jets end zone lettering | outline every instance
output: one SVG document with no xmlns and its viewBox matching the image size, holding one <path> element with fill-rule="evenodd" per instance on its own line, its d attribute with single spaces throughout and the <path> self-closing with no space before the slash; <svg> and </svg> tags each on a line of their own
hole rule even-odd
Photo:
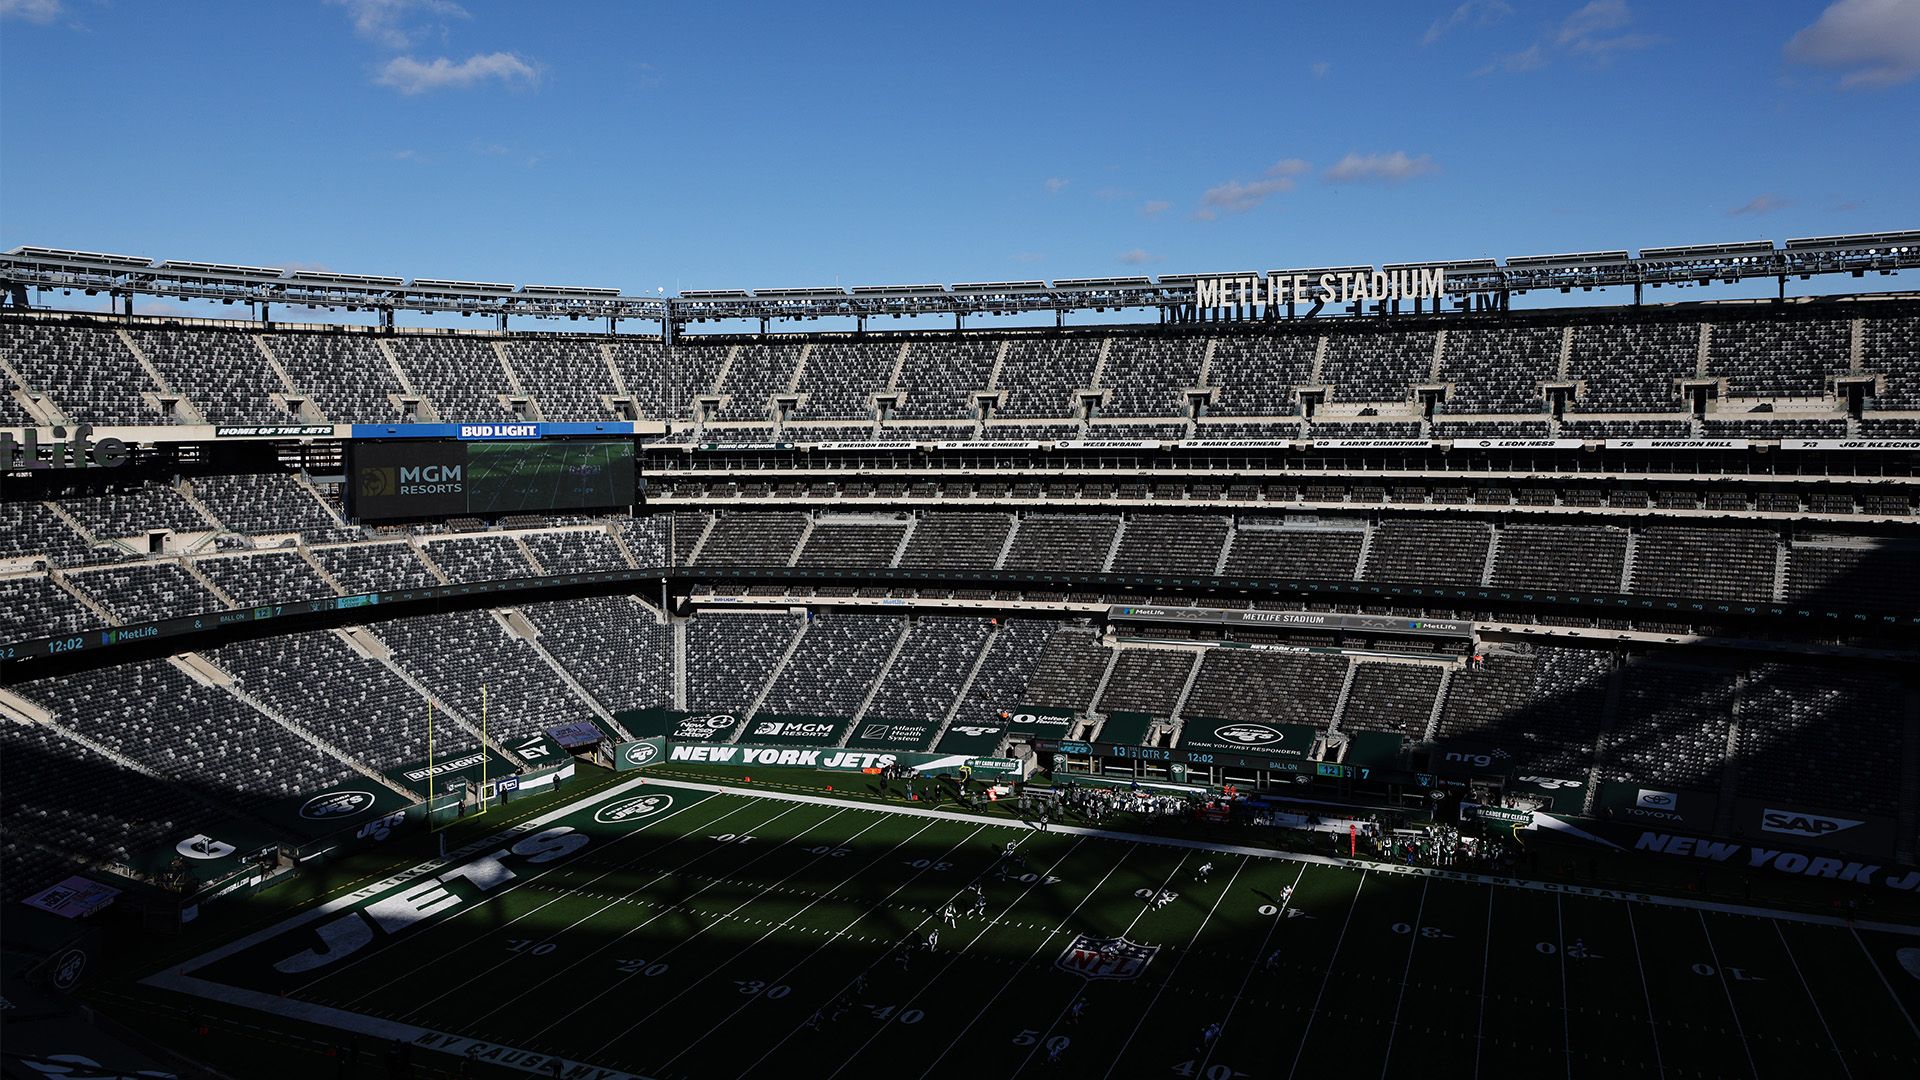
<svg viewBox="0 0 1920 1080">
<path fill-rule="evenodd" d="M 426 919 L 452 911 L 471 899 L 491 892 L 518 876 L 514 866 L 546 864 L 578 851 L 590 842 L 589 837 L 567 826 L 557 826 L 520 838 L 509 846 L 394 891 L 313 929 L 318 942 L 273 963 L 273 969 L 285 975 L 301 974 L 324 968 L 362 949 L 381 936 L 392 937 L 422 923 Z"/>
</svg>

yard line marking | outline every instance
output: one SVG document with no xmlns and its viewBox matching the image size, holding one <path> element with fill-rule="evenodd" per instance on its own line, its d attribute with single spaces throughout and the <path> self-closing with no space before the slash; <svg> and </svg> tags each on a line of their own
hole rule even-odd
<svg viewBox="0 0 1920 1080">
<path fill-rule="evenodd" d="M 1751 1053 L 1737 1007 L 1732 997 L 1730 987 L 1725 975 L 1725 971 L 1720 961 L 1703 913 L 1699 913 L 1699 917 L 1702 930 L 1709 948 L 1710 956 L 1727 998 L 1732 1017 L 1752 1074 L 1758 1077 L 1759 1071 Z"/>
<path fill-rule="evenodd" d="M 1828 1024 L 1820 1007 L 1818 999 L 1805 979 L 1791 948 L 1790 944 L 1777 920 L 1772 925 L 1803 989 L 1813 1006 L 1813 1010 L 1839 1061 L 1842 1073 L 1851 1080 L 1851 1072 L 1844 1055 Z"/>
<path fill-rule="evenodd" d="M 776 983 L 783 982 L 835 941 L 847 934 L 849 930 L 874 912 L 883 909 L 892 898 L 922 876 L 932 871 L 935 860 L 929 860 L 929 865 L 918 870 L 880 900 L 863 909 L 855 918 L 808 954 L 770 981 Z M 662 1064 L 658 1071 L 664 1072 L 667 1068 L 697 1045 L 716 1033 L 742 1011 L 760 999 L 756 996 L 750 998 L 724 1017 L 705 1033 L 681 1049 L 675 1057 Z M 981 824 L 945 851 L 939 858 L 945 858 L 971 841 L 985 827 Z M 959 895 L 964 888 L 955 892 L 954 897 Z M 931 822 L 920 831 L 933 826 Z M 946 902 L 951 903 L 952 897 Z"/>
<path fill-rule="evenodd" d="M 377 956 L 388 955 L 394 943 L 388 940 L 383 948 L 370 950 L 326 971 L 288 991 L 289 995 L 304 993 L 316 986 Z M 451 914 L 422 926 L 421 932 L 408 938 L 409 946 L 462 915 L 481 908 L 515 890 L 507 889 L 487 894 L 476 903 L 462 906 Z M 641 824 L 599 846 L 602 851 L 623 840 L 637 835 L 650 834 L 653 826 L 682 812 L 706 804 L 706 799 L 645 819 Z M 525 886 L 575 862 L 577 854 L 550 864 L 519 879 L 518 886 Z M 667 840 L 668 846 L 685 837 L 683 833 Z M 348 1002 L 353 1005 L 368 994 L 362 994 Z M 481 850 L 490 845 L 480 843 L 476 849 Z M 509 923 L 494 929 L 502 929 Z"/>
<path fill-rule="evenodd" d="M 1647 1018 L 1652 1038 L 1657 1070 L 1661 1076 L 1665 1076 L 1657 1025 L 1637 936 L 1637 929 L 1633 916 L 1631 902 L 1625 905 L 1636 965 L 1643 991 L 1643 997 L 1647 1006 Z"/>
<path fill-rule="evenodd" d="M 472 938 L 466 943 L 467 947 L 513 925 L 522 919 L 536 914 L 554 904 L 578 895 L 588 895 L 598 899 L 605 899 L 605 895 L 586 892 L 592 885 L 619 871 L 630 868 L 637 859 L 608 869 L 577 889 L 561 887 L 555 889 L 556 896 L 539 906 L 512 918 Z M 486 977 L 514 959 L 518 954 L 510 955 L 469 979 L 454 980 L 447 989 L 417 1004 L 404 1015 L 410 1017 L 422 1016 L 425 1010 L 452 994 L 467 988 L 475 982 Z M 544 936 L 539 940 L 548 941 L 568 931 L 619 902 L 619 898 L 613 898 L 600 908 L 560 930 Z M 750 805 L 745 804 L 699 826 L 701 830 L 711 827 Z M 692 864 L 712 853 L 714 849 L 707 849 L 682 862 L 676 871 Z M 661 847 L 661 851 L 696 834 L 682 833 Z M 786 810 L 752 828 L 763 828 L 785 815 Z M 640 888 L 647 888 L 674 871 L 665 871 Z M 378 991 L 382 986 L 352 999 L 348 1004 L 353 1004 Z M 499 1010 L 497 1006 L 475 1019 L 491 1015 Z M 525 990 L 508 1000 L 515 1000 L 524 995 Z M 518 887 L 525 888 L 532 883 L 527 881 Z"/>
<path fill-rule="evenodd" d="M 1914 1033 L 1916 1038 L 1920 1038 L 1920 1026 L 1916 1026 L 1904 1003 L 1893 989 L 1877 961 L 1860 937 L 1857 930 L 1853 930 L 1852 935 L 1873 968 L 1876 974 Z"/>
<path fill-rule="evenodd" d="M 1062 863 L 1084 842 L 1084 838 L 1077 841 L 1057 860 L 1036 876 L 1036 880 L 1023 890 L 1005 910 L 1009 913 L 1034 890 L 1044 883 L 1048 874 Z M 804 1023 L 793 1028 L 743 1071 L 742 1075 L 748 1075 L 787 1042 L 804 1027 Z M 863 976 L 877 968 L 892 952 L 891 947 L 887 952 L 872 962 L 852 979 L 847 981 L 835 996 L 848 990 Z M 910 942 L 916 938 L 921 928 L 933 919 L 933 915 L 930 911 L 909 931 L 905 940 Z M 1003 916 L 989 921 L 986 928 L 983 928 L 982 933 L 996 925 L 1023 926 L 1026 924 L 1005 922 Z M 1029 832 L 1015 841 L 1016 846 L 1023 844 L 1036 833 Z M 964 889 L 955 892 L 954 897 L 959 896 Z M 878 1031 L 868 1042 L 878 1037 Z M 864 1050 L 866 1043 L 860 1049 Z M 863 937 L 862 941 L 869 940 Z M 963 946 L 961 952 L 967 947 Z M 908 1005 L 912 1003 L 910 998 Z"/>
<path fill-rule="evenodd" d="M 656 884 L 663 878 L 675 875 L 686 867 L 724 848 L 724 845 L 705 849 L 672 870 L 659 872 L 652 879 L 621 896 L 608 897 L 604 894 L 594 894 L 598 897 L 609 901 L 588 915 L 584 916 L 565 927 L 546 936 L 543 940 L 553 940 L 622 902 L 643 903 L 635 898 L 638 893 Z M 523 988 L 511 997 L 499 1002 L 485 1012 L 470 1020 L 470 1025 L 493 1015 L 555 978 L 594 957 L 603 953 L 607 947 L 617 943 L 634 930 L 651 922 L 671 910 L 671 905 L 663 905 L 662 911 L 635 927 L 631 927 L 606 945 L 563 965 L 558 971 Z M 798 841 L 809 833 L 833 820 L 834 815 L 809 826 L 791 839 L 763 848 L 754 858 L 734 869 L 736 873 Z M 510 957 L 477 976 L 456 982 L 458 986 L 468 986 L 489 974 L 503 964 L 514 958 Z M 764 829 L 790 811 L 784 810 L 750 828 L 755 830 Z M 593 879 L 597 881 L 611 874 L 632 867 L 632 861 L 613 868 Z M 414 1009 L 409 1015 L 418 1015 L 422 1009 L 446 996 L 450 989 Z M 580 890 L 562 890 L 552 903 L 564 899 Z M 702 832 L 730 814 L 700 826 Z M 695 838 L 697 834 L 683 834 L 682 839 Z M 714 878 L 711 884 L 718 884 L 726 878 Z M 547 905 L 542 906 L 539 910 L 543 910 Z M 697 896 L 697 892 L 688 897 Z"/>
<path fill-rule="evenodd" d="M 1119 936 L 1122 940 L 1126 940 L 1128 935 L 1149 910 L 1161 891 L 1165 891 L 1184 864 L 1186 856 L 1183 854 L 1156 891 L 1154 897 L 1141 904 L 1138 912 Z M 1074 1002 L 1084 995 L 1086 986 L 1084 983 L 1075 989 L 1074 993 L 1070 995 L 1067 1003 L 1051 1023 L 1044 1030 L 1050 1032 L 1056 1029 L 1071 1008 Z M 1023 1058 L 1018 1068 L 1014 1069 L 1014 1076 L 1024 1071 L 1044 1041 L 1037 1039 L 1033 1046 L 1029 1048 L 1028 1054 Z M 1248 860 L 1243 859 L 1236 868 L 1232 877 L 1236 878 L 1241 869 L 1245 866 Z M 1210 908 L 1207 918 L 1211 917 L 1212 911 L 1217 908 L 1220 899 L 1216 899 L 1214 906 Z M 1190 943 L 1198 940 L 1200 930 L 1196 930 L 1194 937 Z M 1205 918 L 1200 928 L 1204 930 Z M 1164 981 L 1161 985 L 1161 990 L 1164 991 Z M 1179 957 L 1176 957 L 1175 966 L 1179 961 Z M 1227 884 L 1231 887 L 1231 879 Z M 1226 894 L 1222 891 L 1221 898 Z M 1142 1014 L 1143 1020 L 1146 1014 Z"/>
<path fill-rule="evenodd" d="M 1564 934 L 1564 908 L 1561 898 L 1556 895 L 1556 948 L 1559 961 L 1562 993 L 1563 1036 L 1568 1076 L 1568 1080 L 1572 1080 L 1572 1057 L 1570 1027 L 1570 1016 L 1571 1010 L 1567 992 Z"/>
<path fill-rule="evenodd" d="M 743 901 L 724 915 L 704 925 L 697 930 L 683 936 L 670 947 L 653 958 L 655 962 L 673 954 L 690 942 L 701 936 L 708 930 L 719 925 L 727 918 L 760 899 L 761 897 L 756 894 Z M 664 1007 L 665 1001 L 603 1043 L 595 1050 L 595 1054 L 603 1053 L 658 1012 L 660 1008 Z M 831 857 L 827 852 L 815 856 L 774 883 L 776 886 L 786 881 L 824 859 Z M 881 825 L 881 820 L 877 819 L 846 840 L 834 847 L 839 847 L 851 844 L 866 832 Z M 593 997 L 582 1003 L 582 1007 L 588 1005 L 609 993 L 625 983 L 625 979 L 611 984 Z M 708 979 L 715 969 L 710 967 L 706 973 L 692 983 L 679 989 L 679 993 L 683 993 Z M 850 880 L 852 876 L 856 875 L 862 870 L 870 868 L 878 861 L 877 858 L 867 860 L 846 880 Z M 913 837 L 908 837 L 887 850 L 885 854 L 889 855 L 901 846 L 910 841 Z M 703 887 L 692 895 L 697 895 L 713 887 L 715 883 Z M 550 1024 L 543 1032 L 550 1029 L 555 1025 Z M 737 958 L 739 954 L 737 951 L 733 958 Z M 763 935 L 761 941 L 768 935 Z M 768 934 L 774 932 L 769 929 Z M 837 813 L 832 817 L 838 817 Z M 604 952 L 604 948 L 598 951 Z M 667 914 L 663 911 L 661 915 Z M 925 831 L 923 827 L 920 831 Z M 828 820 L 832 820 L 831 816 Z M 914 835 L 918 835 L 917 831 Z M 662 916 L 654 916 L 658 918 Z"/>
<path fill-rule="evenodd" d="M 1050 931 L 1048 935 L 1027 959 L 1024 963 L 1016 967 L 1015 972 L 987 1001 L 971 1020 L 957 1033 L 955 1037 L 927 1067 L 922 1074 L 923 1078 L 933 1074 L 934 1070 L 944 1059 L 954 1046 L 963 1041 L 966 1035 L 985 1014 L 996 999 L 1008 989 L 1019 977 L 1026 964 L 1029 964 L 1043 952 L 1054 938 L 1066 927 L 1080 910 L 1103 886 L 1137 848 L 1130 845 L 1102 878 L 1075 906 L 1054 930 Z M 837 1076 L 845 1068 L 844 1064 L 841 1070 L 837 1070 L 832 1076 Z M 930 980 L 927 985 L 933 985 L 934 980 Z M 951 966 L 952 961 L 946 966 Z M 919 996 L 916 992 L 915 999 Z M 958 959 L 957 953 L 954 959 Z"/>
<path fill-rule="evenodd" d="M 1352 898 L 1334 949 L 1327 962 L 1327 970 L 1303 1031 L 1296 1051 L 1296 1055 L 1288 1074 L 1290 1078 L 1296 1073 L 1313 1025 L 1332 974 L 1337 965 L 1337 956 L 1357 904 L 1359 894 L 1364 887 L 1366 872 L 1363 868 L 1361 879 Z"/>
<path fill-rule="evenodd" d="M 1594 888 L 1452 870 L 1324 856 L 1268 848 L 1053 823 L 1050 833 L 1118 840 L 1135 844 L 1248 856 L 1398 876 L 1406 876 L 1509 887 L 1526 891 L 1591 898 L 1629 900 L 1649 905 L 1724 914 L 1745 915 L 1816 925 L 1863 928 L 1891 934 L 1920 937 L 1920 925 L 1858 920 L 1851 922 L 1843 917 L 1636 892 Z M 840 799 L 822 796 L 733 787 L 680 780 L 653 780 L 655 786 L 865 809 L 877 812 L 975 822 L 983 820 L 976 814 Z M 1030 828 L 1022 821 L 989 819 L 987 824 L 1026 831 Z"/>
<path fill-rule="evenodd" d="M 1409 950 L 1393 1017 L 1390 1023 L 1381 1076 L 1384 1080 L 1390 1063 L 1394 1040 L 1397 1033 L 1398 1019 L 1403 1006 L 1407 983 L 1410 978 L 1411 968 L 1420 933 L 1428 887 L 1423 883 L 1422 893 L 1418 903 L 1410 941 Z"/>
<path fill-rule="evenodd" d="M 1230 1000 L 1226 1016 L 1221 1022 L 1222 1032 L 1199 1063 L 1195 1075 L 1204 1076 L 1214 1053 L 1224 1041 L 1226 1032 L 1230 1030 L 1233 1014 L 1244 997 L 1246 988 L 1250 982 L 1257 963 L 1267 954 L 1267 947 L 1281 922 L 1285 921 L 1286 912 L 1292 900 L 1290 896 L 1280 904 L 1253 962 L 1249 963 L 1239 988 Z M 1301 865 L 1294 884 L 1296 890 L 1303 879 L 1306 866 Z M 1117 1058 L 1108 1071 L 1109 1077 L 1118 1064 Z"/>
<path fill-rule="evenodd" d="M 1484 1027 L 1488 977 L 1490 969 L 1490 949 L 1493 930 L 1493 900 L 1496 890 L 1489 889 L 1487 893 L 1488 903 L 1486 932 L 1483 941 L 1483 975 L 1479 998 L 1479 1006 L 1475 1053 L 1474 1078 L 1478 1080 L 1484 1047 Z"/>
<path fill-rule="evenodd" d="M 1154 995 L 1140 1015 L 1140 1022 L 1131 1027 L 1126 1038 L 1105 1075 L 1110 1077 L 1113 1069 L 1124 1055 L 1142 1026 L 1152 1014 L 1155 1007 L 1168 986 L 1172 981 L 1185 957 L 1197 942 L 1221 903 L 1230 891 L 1239 874 L 1251 863 L 1251 859 L 1243 859 L 1235 869 L 1221 893 L 1210 908 L 1189 942 L 1188 947 L 1176 954 L 1174 964 L 1160 984 Z M 1273 921 L 1274 926 L 1284 916 L 1276 914 Z M 1223 1037 L 1227 1027 L 1223 1021 L 1221 1037 Z M 1204 1076 L 1205 1070 L 1203 1066 L 1198 1070 L 1198 1074 Z M 1058 1027 L 1060 1019 L 1056 1018 L 1053 1026 Z M 1074 997 L 1078 998 L 1084 991 L 1084 987 Z M 1071 1008 L 1072 1000 L 1067 1007 Z M 1219 1044 L 1216 1038 L 1215 1045 Z M 1030 1049 L 1029 1059 L 1032 1053 Z"/>
</svg>

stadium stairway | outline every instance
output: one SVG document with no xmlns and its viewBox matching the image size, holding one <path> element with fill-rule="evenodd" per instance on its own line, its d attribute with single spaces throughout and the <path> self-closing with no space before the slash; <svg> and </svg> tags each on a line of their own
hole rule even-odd
<svg viewBox="0 0 1920 1080">
<path fill-rule="evenodd" d="M 493 615 L 501 621 L 509 634 L 526 641 L 533 651 L 578 698 L 600 719 L 610 724 L 614 723 L 613 711 L 590 692 L 574 676 L 540 641 L 542 631 L 520 608 L 492 610 Z"/>
<path fill-rule="evenodd" d="M 932 739 L 928 745 L 937 745 L 957 716 L 961 706 L 967 699 L 981 671 L 1001 639 L 1006 626 L 1002 624 L 993 627 L 983 641 L 971 665 Z"/>
<path fill-rule="evenodd" d="M 1177 723 L 1182 720 L 1185 706 L 1198 679 L 1207 650 L 1195 648 L 1192 663 L 1183 681 L 1170 714 L 1170 719 Z"/>
<path fill-rule="evenodd" d="M 155 386 L 159 388 L 161 398 L 171 398 L 175 402 L 173 415 L 184 423 L 197 424 L 206 422 L 206 417 L 201 408 L 173 389 L 139 344 L 125 328 L 118 328 L 115 332 L 122 343 Z"/>
<path fill-rule="evenodd" d="M 239 685 L 238 681 L 211 661 L 200 657 L 201 663 L 225 677 L 222 687 L 234 698 L 302 740 L 314 746 L 329 756 L 343 762 L 356 773 L 412 801 L 418 797 L 415 793 L 351 755 L 346 753 L 252 695 Z"/>
<path fill-rule="evenodd" d="M 1737 793 L 1739 753 L 1739 738 L 1745 693 L 1750 683 L 1750 675 L 1744 671 L 1734 676 L 1729 720 L 1722 760 L 1722 774 L 1719 787 L 1719 802 L 1715 815 L 1714 832 L 1724 835 L 1732 830 L 1734 800 Z"/>
<path fill-rule="evenodd" d="M 674 709 L 685 712 L 687 709 L 688 633 L 689 621 L 683 618 L 673 618 L 672 623 L 674 656 L 672 665 Z"/>
<path fill-rule="evenodd" d="M 379 658 L 381 662 L 417 694 L 462 729 L 476 741 L 486 746 L 517 767 L 524 770 L 528 763 L 491 738 L 482 738 L 480 727 L 459 710 L 454 708 L 403 667 L 395 658 L 392 650 L 382 642 Z"/>
<path fill-rule="evenodd" d="M 890 649 L 877 671 L 853 716 L 847 730 L 834 745 L 838 747 L 843 747 L 868 711 L 905 645 L 913 627 L 913 621 L 902 618 L 900 630 Z"/>
<path fill-rule="evenodd" d="M 811 619 L 803 618 L 798 621 L 797 629 L 780 658 L 770 671 L 766 679 L 748 708 L 741 717 L 743 731 L 747 722 L 752 720 L 786 668 L 813 624 Z"/>
</svg>

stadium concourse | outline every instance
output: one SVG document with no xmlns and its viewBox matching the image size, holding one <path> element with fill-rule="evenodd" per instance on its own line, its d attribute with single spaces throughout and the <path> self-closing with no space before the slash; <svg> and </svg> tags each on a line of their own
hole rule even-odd
<svg viewBox="0 0 1920 1080">
<path fill-rule="evenodd" d="M 407 1047 L 417 1069 L 675 1077 L 853 1073 L 1230 1077 L 1543 1071 L 1582 1076 L 1913 1076 L 1920 1067 L 1920 656 L 1920 297 L 1902 293 L 1673 305 L 1640 302 L 1639 284 L 1701 255 L 1462 268 L 1457 304 L 1360 303 L 1340 312 L 1196 309 L 1180 280 L 708 295 L 639 300 L 204 266 L 190 275 L 120 256 L 21 248 L 0 259 L 10 304 L 0 314 L 0 793 L 7 994 L 55 1017 L 77 998 L 117 1023 L 129 1060 L 256 1069 L 269 1039 L 290 1047 L 285 1075 L 321 1075 Z M 1710 275 L 1852 273 L 1887 256 L 1884 240 L 1840 238 L 1741 255 Z M 132 314 L 135 296 L 179 295 L 185 281 L 254 304 L 259 320 L 210 322 Z M 1525 308 L 1517 293 L 1631 272 L 1635 303 Z M 293 296 L 381 313 L 369 328 L 268 322 Z M 111 316 L 24 306 L 29 291 L 98 287 L 126 300 Z M 492 332 L 395 328 L 393 311 L 453 311 L 499 315 Z M 955 328 L 867 332 L 865 303 L 953 317 Z M 999 310 L 1055 312 L 1054 327 L 967 328 Z M 1158 323 L 1064 324 L 1105 307 L 1158 309 Z M 769 333 L 812 312 L 859 319 L 847 332 Z M 584 333 L 506 328 L 529 315 L 607 320 Z M 698 319 L 758 319 L 762 333 L 695 333 Z"/>
</svg>

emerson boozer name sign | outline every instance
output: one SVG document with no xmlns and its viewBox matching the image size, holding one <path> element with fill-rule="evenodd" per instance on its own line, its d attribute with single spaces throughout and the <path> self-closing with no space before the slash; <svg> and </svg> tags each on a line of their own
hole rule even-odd
<svg viewBox="0 0 1920 1080">
<path fill-rule="evenodd" d="M 1397 299 L 1440 299 L 1445 293 L 1445 267 L 1383 269 L 1310 273 L 1274 272 L 1267 274 L 1198 278 L 1195 282 L 1195 304 L 1203 308 L 1289 303 L 1328 304 Z"/>
</svg>

